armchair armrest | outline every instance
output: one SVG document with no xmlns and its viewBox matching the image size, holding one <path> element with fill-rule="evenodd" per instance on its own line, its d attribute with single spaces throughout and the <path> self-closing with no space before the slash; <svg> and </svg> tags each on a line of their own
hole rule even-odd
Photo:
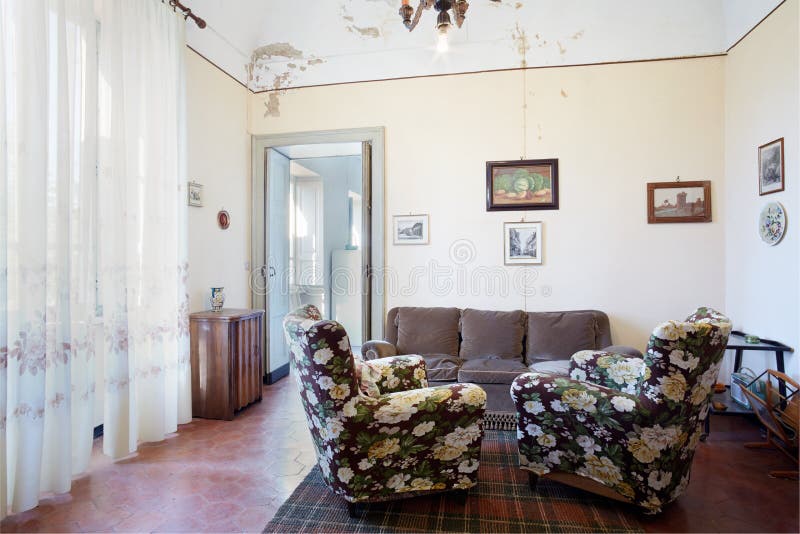
<svg viewBox="0 0 800 534">
<path fill-rule="evenodd" d="M 397 355 L 397 350 L 395 346 L 387 341 L 375 340 L 371 340 L 363 343 L 361 350 L 364 360 L 371 360 L 388 357 L 395 356 Z"/>
<path fill-rule="evenodd" d="M 576 353 L 570 358 L 570 369 L 569 376 L 573 379 L 580 381 L 586 381 L 590 383 L 635 395 L 639 394 L 644 383 L 651 374 L 643 358 L 617 352 L 584 350 Z"/>
<path fill-rule="evenodd" d="M 385 500 L 401 494 L 411 495 L 417 492 L 470 488 L 476 486 L 483 433 L 482 421 L 485 410 L 486 393 L 475 384 L 453 384 L 445 386 L 392 393 L 373 398 L 361 396 L 353 397 L 338 416 L 336 441 L 328 446 L 333 458 L 319 457 L 323 475 L 336 493 L 344 493 L 349 501 Z"/>
<path fill-rule="evenodd" d="M 425 362 L 421 356 L 413 355 L 404 355 L 375 359 L 362 362 L 361 382 L 369 381 L 376 386 L 380 395 L 428 387 Z"/>
</svg>

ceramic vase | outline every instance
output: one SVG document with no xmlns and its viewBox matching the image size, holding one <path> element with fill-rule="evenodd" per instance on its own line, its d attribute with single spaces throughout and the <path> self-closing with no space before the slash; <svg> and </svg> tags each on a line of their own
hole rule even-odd
<svg viewBox="0 0 800 534">
<path fill-rule="evenodd" d="M 223 290 L 225 289 L 222 287 L 211 287 L 211 301 L 212 311 L 219 312 L 223 309 L 224 302 L 225 296 Z"/>
</svg>

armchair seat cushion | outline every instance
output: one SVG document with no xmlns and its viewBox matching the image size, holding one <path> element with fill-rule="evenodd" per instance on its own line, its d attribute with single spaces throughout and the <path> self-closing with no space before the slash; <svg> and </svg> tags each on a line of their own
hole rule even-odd
<svg viewBox="0 0 800 534">
<path fill-rule="evenodd" d="M 490 384 L 511 384 L 516 377 L 524 373 L 528 372 L 528 369 L 521 361 L 489 358 L 466 360 L 457 374 L 459 382 L 468 382 Z"/>
<path fill-rule="evenodd" d="M 646 379 L 650 373 L 643 358 L 632 357 L 627 355 L 604 351 L 593 351 L 588 350 L 576 352 L 570 360 L 570 377 L 580 381 L 585 381 L 627 393 L 638 395 Z"/>
<path fill-rule="evenodd" d="M 433 354 L 424 356 L 427 370 L 427 376 L 428 380 L 445 382 L 456 381 L 458 378 L 458 372 L 464 362 L 460 358 L 444 354 Z"/>
<path fill-rule="evenodd" d="M 626 355 L 632 357 L 639 358 L 643 358 L 643 353 L 639 350 L 634 347 L 623 345 L 611 345 L 601 349 L 602 351 L 620 354 Z"/>
</svg>

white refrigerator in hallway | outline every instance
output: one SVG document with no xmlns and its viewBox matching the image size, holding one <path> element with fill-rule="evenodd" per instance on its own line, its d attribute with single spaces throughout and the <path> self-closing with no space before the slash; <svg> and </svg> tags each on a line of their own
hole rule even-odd
<svg viewBox="0 0 800 534">
<path fill-rule="evenodd" d="M 361 292 L 362 262 L 362 250 L 355 250 L 337 249 L 332 251 L 330 287 L 331 297 L 331 317 L 345 327 L 354 351 L 359 351 L 362 344 L 362 296 Z"/>
</svg>

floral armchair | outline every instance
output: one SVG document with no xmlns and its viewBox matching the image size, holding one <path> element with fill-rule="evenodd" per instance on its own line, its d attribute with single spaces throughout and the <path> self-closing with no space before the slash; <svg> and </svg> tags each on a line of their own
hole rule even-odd
<svg viewBox="0 0 800 534">
<path fill-rule="evenodd" d="M 581 351 L 572 356 L 569 377 L 535 373 L 523 374 L 512 383 L 511 394 L 518 412 L 518 439 L 521 468 L 531 472 L 531 488 L 535 487 L 539 475 L 643 507 L 650 513 L 656 513 L 683 493 L 688 484 L 693 453 L 703 432 L 703 422 L 708 415 L 709 403 L 731 328 L 729 319 L 711 308 L 700 308 L 683 322 L 670 321 L 655 327 L 643 358 L 605 352 Z"/>
<path fill-rule="evenodd" d="M 291 352 L 292 369 L 300 391 L 322 476 L 329 487 L 344 498 L 352 516 L 354 503 L 390 500 L 433 491 L 465 490 L 476 485 L 482 437 L 486 395 L 480 387 L 472 384 L 455 384 L 433 388 L 427 387 L 424 361 L 418 356 L 398 356 L 365 362 L 352 354 L 348 337 L 343 327 L 335 321 L 322 321 L 319 311 L 313 306 L 307 306 L 285 316 L 284 327 Z"/>
</svg>

